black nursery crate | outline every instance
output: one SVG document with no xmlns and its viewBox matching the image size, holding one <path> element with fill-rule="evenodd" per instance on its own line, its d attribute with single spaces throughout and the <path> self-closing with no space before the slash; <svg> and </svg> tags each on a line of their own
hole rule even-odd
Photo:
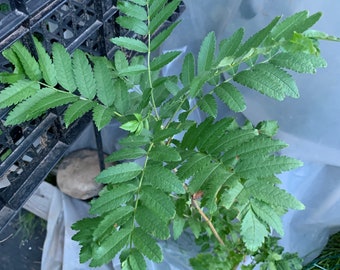
<svg viewBox="0 0 340 270">
<path fill-rule="evenodd" d="M 94 55 L 107 55 L 110 59 L 116 49 L 113 44 L 109 42 L 110 38 L 124 35 L 131 36 L 131 33 L 123 31 L 115 22 L 118 12 L 115 0 L 0 0 L 0 51 L 4 50 L 16 41 L 21 40 L 24 45 L 31 50 L 34 56 L 33 35 L 44 43 L 45 48 L 50 51 L 52 42 L 60 42 L 72 53 L 77 47 Z M 10 109 L 0 109 L 0 184 L 7 183 L 6 187 L 0 189 L 0 231 L 6 226 L 62 157 L 68 148 L 92 120 L 90 116 L 86 115 L 77 121 L 67 129 L 62 123 L 61 118 L 62 109 L 53 110 L 36 120 L 9 127 L 3 126 Z M 0 71 L 10 71 L 12 66 L 0 55 Z M 178 18 L 185 6 L 182 5 L 162 27 L 166 26 Z M 96 132 L 98 151 L 103 164 L 100 134 Z"/>
</svg>

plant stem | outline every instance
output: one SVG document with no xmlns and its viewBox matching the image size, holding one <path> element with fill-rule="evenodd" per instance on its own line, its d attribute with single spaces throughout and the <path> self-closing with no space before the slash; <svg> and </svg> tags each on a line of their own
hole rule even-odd
<svg viewBox="0 0 340 270">
<path fill-rule="evenodd" d="M 199 213 L 207 223 L 209 227 L 218 241 L 222 246 L 226 246 L 225 245 L 223 241 L 216 230 L 214 226 L 211 222 L 210 220 L 205 214 L 202 210 L 197 203 L 197 201 L 192 198 L 191 197 L 191 201 L 192 205 L 196 208 Z"/>
</svg>

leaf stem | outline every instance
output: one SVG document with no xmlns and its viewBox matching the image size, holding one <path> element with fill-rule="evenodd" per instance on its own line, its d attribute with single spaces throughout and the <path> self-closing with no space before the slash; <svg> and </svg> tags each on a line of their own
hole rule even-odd
<svg viewBox="0 0 340 270">
<path fill-rule="evenodd" d="M 147 63 L 149 85 L 151 89 L 151 100 L 152 106 L 154 110 L 156 119 L 159 120 L 160 118 L 159 113 L 158 115 L 157 107 L 155 102 L 154 95 L 153 91 L 154 91 L 152 80 L 150 64 L 151 62 L 151 49 L 150 51 L 151 45 L 151 33 L 149 29 L 148 32 L 148 44 Z M 149 14 L 149 1 L 147 1 L 147 6 L 146 4 L 147 10 L 147 14 Z M 148 15 L 147 20 L 148 26 L 150 26 L 150 16 Z"/>
<path fill-rule="evenodd" d="M 209 227 L 218 241 L 222 246 L 225 246 L 225 244 L 219 235 L 214 226 L 210 220 L 205 214 L 202 210 L 197 203 L 197 202 L 192 196 L 191 201 L 192 205 L 196 208 L 199 213 L 207 223 Z"/>
</svg>

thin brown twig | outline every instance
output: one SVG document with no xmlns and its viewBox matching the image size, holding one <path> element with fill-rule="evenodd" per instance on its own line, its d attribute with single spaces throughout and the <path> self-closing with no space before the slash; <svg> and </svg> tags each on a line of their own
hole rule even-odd
<svg viewBox="0 0 340 270">
<path fill-rule="evenodd" d="M 207 223 L 209 227 L 218 241 L 222 246 L 226 246 L 225 245 L 223 241 L 216 230 L 214 226 L 209 219 L 202 210 L 197 203 L 197 201 L 193 198 L 191 198 L 192 205 L 197 209 L 200 214 Z"/>
</svg>

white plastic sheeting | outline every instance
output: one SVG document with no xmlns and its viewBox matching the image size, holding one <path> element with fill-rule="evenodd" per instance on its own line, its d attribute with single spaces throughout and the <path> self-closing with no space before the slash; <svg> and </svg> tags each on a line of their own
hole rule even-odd
<svg viewBox="0 0 340 270">
<path fill-rule="evenodd" d="M 287 99 L 282 102 L 274 101 L 251 90 L 243 91 L 246 96 L 247 109 L 243 114 L 254 123 L 264 120 L 277 119 L 280 125 L 279 138 L 290 144 L 289 148 L 283 153 L 303 160 L 306 166 L 280 176 L 286 189 L 307 205 L 305 211 L 290 211 L 284 218 L 285 235 L 281 243 L 288 251 L 297 252 L 308 261 L 316 257 L 325 245 L 330 234 L 340 230 L 340 149 L 340 105 L 340 93 L 340 43 L 321 42 L 322 53 L 328 63 L 327 69 L 319 70 L 316 75 L 295 75 L 301 94 L 301 99 Z M 312 13 L 322 11 L 324 16 L 314 28 L 340 37 L 340 17 L 338 13 L 340 2 L 312 0 L 307 1 L 253 0 L 185 0 L 186 9 L 182 16 L 182 22 L 174 32 L 170 40 L 163 46 L 163 50 L 181 49 L 182 51 L 197 53 L 202 40 L 208 32 L 215 30 L 218 40 L 228 36 L 240 27 L 244 27 L 248 36 L 258 31 L 278 15 L 286 16 L 298 11 L 306 9 Z M 51 206 L 47 235 L 43 252 L 42 269 L 84 270 L 89 269 L 87 265 L 81 265 L 78 261 L 79 245 L 70 239 L 73 233 L 69 226 L 77 220 L 87 215 L 88 205 L 63 195 L 57 195 Z M 193 244 L 189 235 L 185 235 L 179 242 L 161 242 L 165 257 L 164 263 L 158 265 L 148 262 L 148 269 L 160 269 L 164 270 L 189 269 L 187 259 L 198 251 Z M 118 127 L 114 125 L 104 131 L 104 149 L 109 152 L 116 148 Z M 94 147 L 94 136 L 88 129 L 71 150 Z M 164 72 L 178 74 L 181 64 L 180 59 L 171 63 Z M 112 269 L 112 265 L 119 269 L 117 257 L 111 265 L 96 269 Z"/>
</svg>

